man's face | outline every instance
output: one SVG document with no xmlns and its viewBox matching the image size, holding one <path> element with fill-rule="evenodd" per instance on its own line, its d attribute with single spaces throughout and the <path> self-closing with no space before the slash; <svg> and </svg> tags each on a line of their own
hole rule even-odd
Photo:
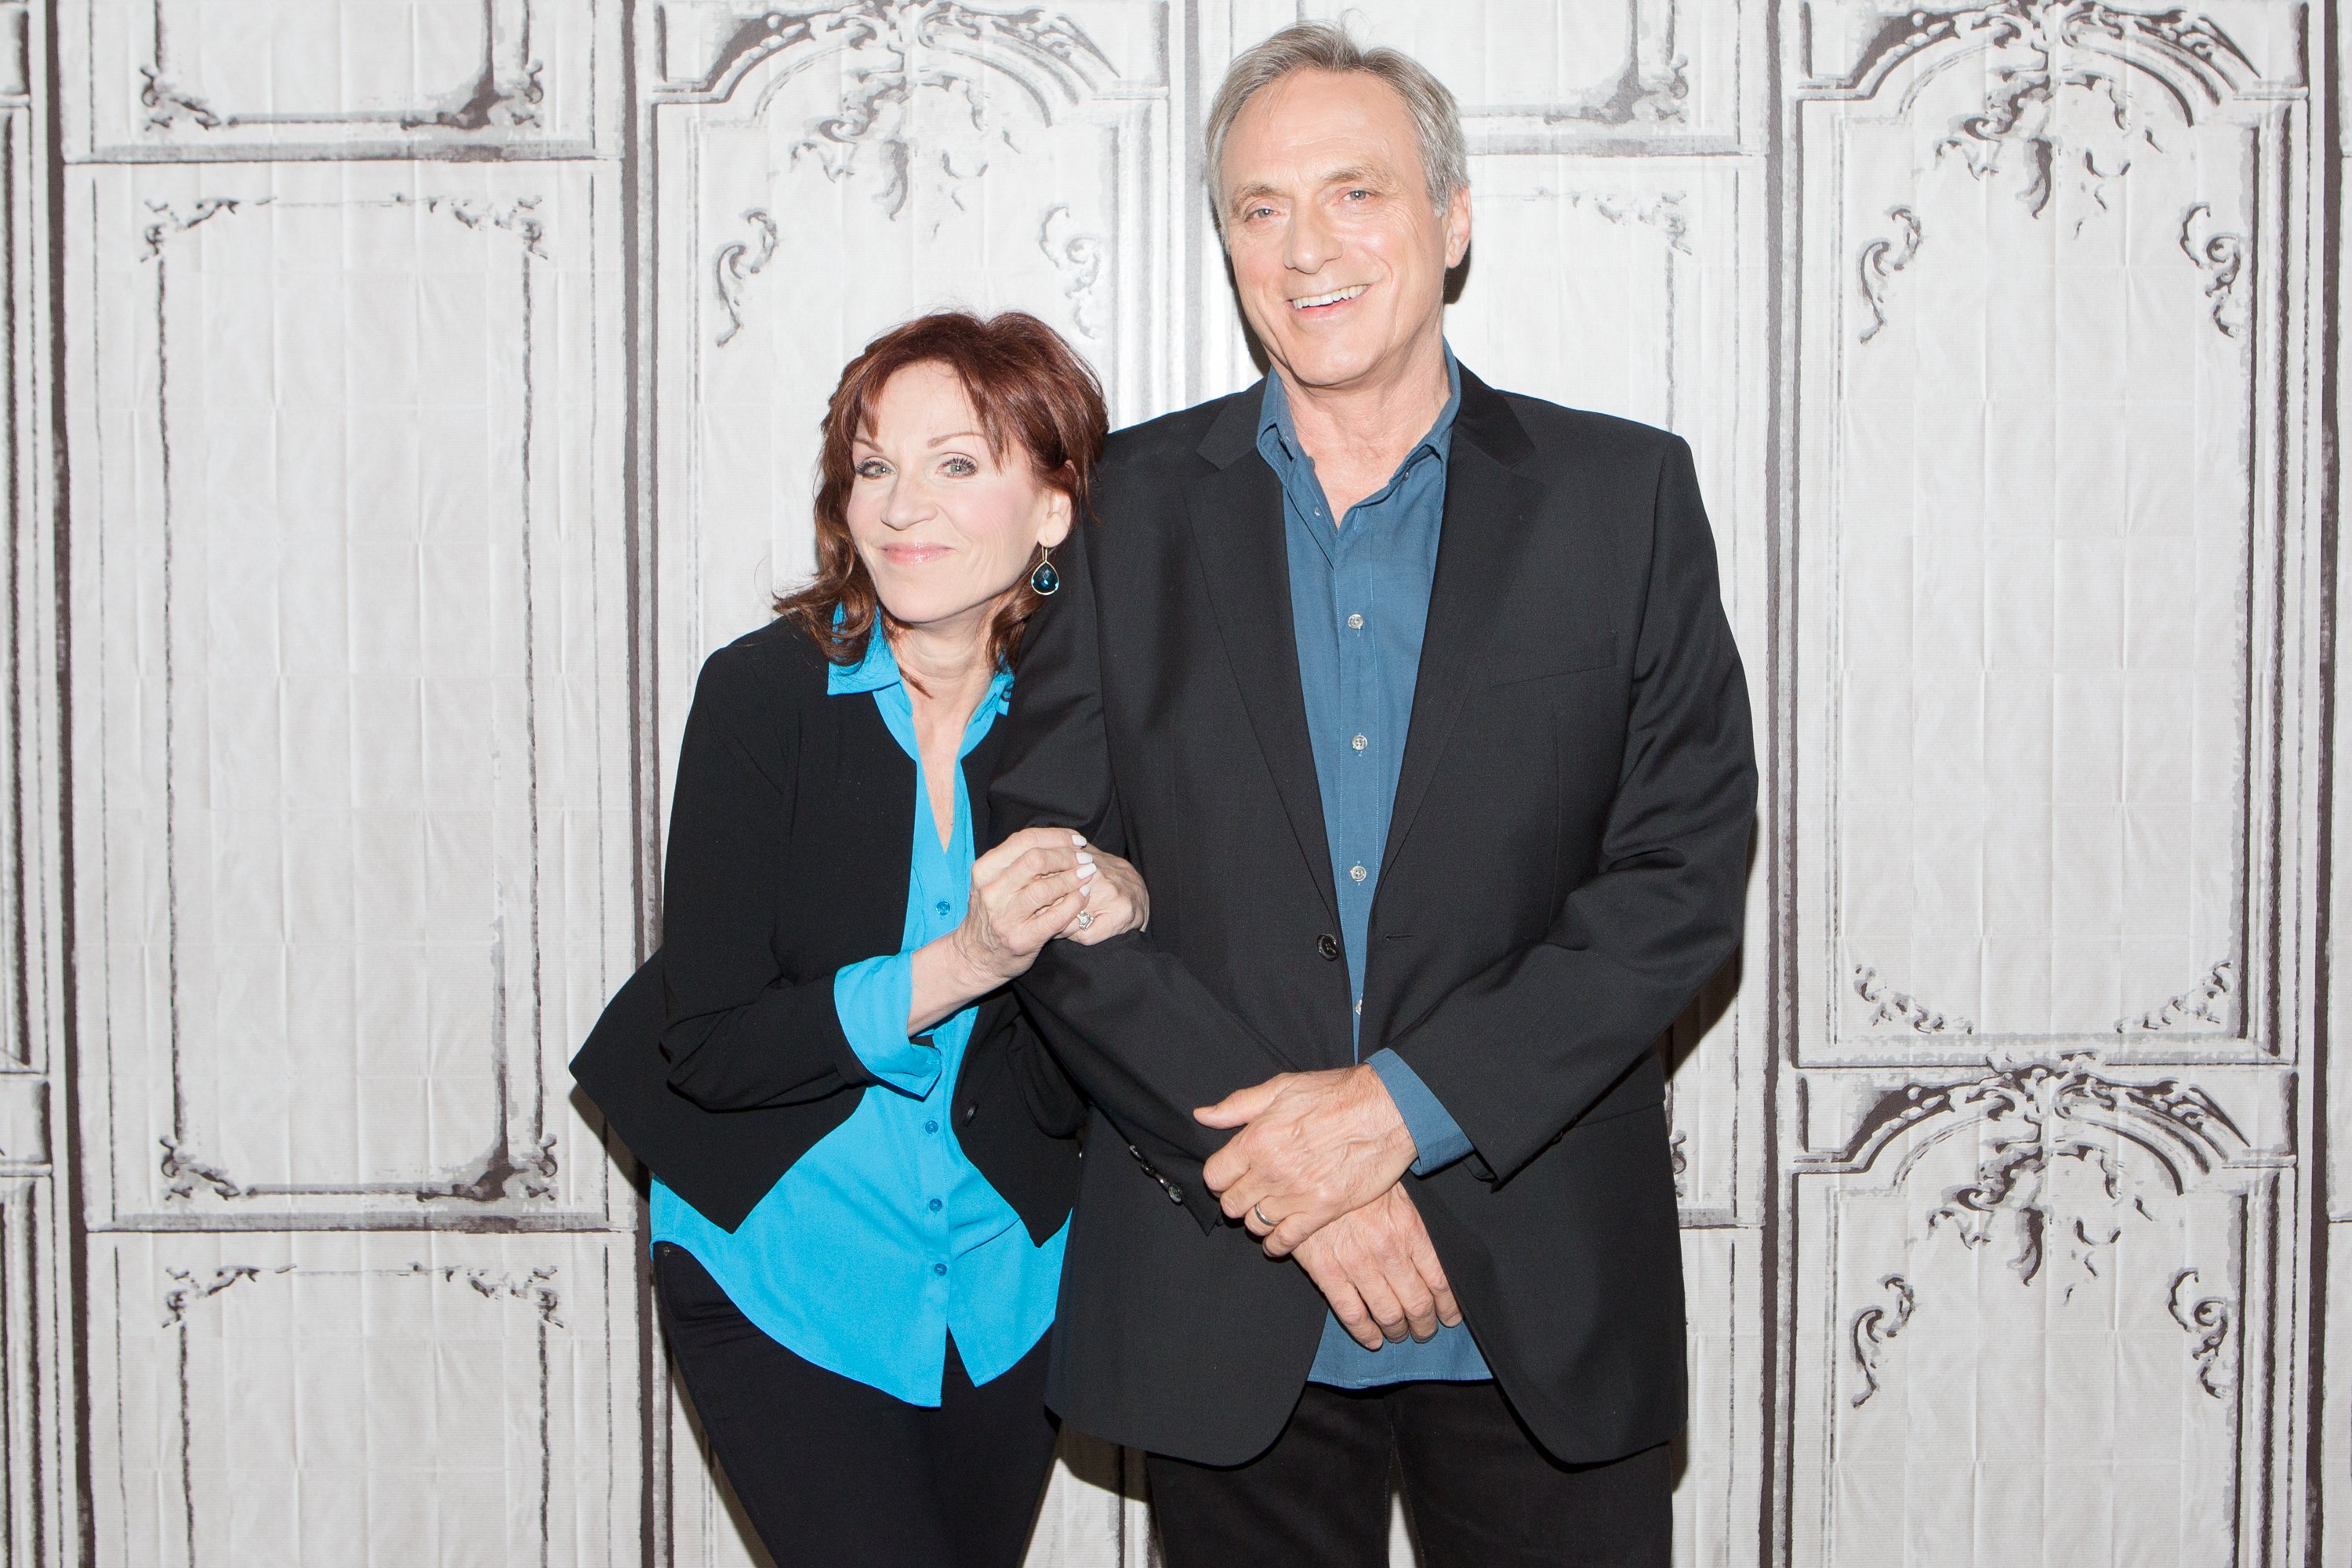
<svg viewBox="0 0 2352 1568">
<path fill-rule="evenodd" d="M 1468 193 L 1458 191 L 1442 216 L 1430 202 L 1414 123 L 1401 95 L 1373 74 L 1297 71 L 1250 97 L 1228 132 L 1221 168 L 1225 239 L 1244 313 L 1272 358 L 1300 385 L 1331 391 L 1363 385 L 1402 372 L 1417 343 L 1441 331 L 1445 271 L 1466 252 L 1470 227 Z"/>
</svg>

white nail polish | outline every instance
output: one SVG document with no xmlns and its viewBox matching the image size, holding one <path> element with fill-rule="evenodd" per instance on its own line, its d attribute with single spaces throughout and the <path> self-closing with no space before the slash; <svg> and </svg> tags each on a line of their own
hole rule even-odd
<svg viewBox="0 0 2352 1568">
<path fill-rule="evenodd" d="M 1076 862 L 1082 866 L 1092 866 L 1094 862 L 1094 858 L 1087 852 L 1081 851 L 1075 856 Z"/>
</svg>

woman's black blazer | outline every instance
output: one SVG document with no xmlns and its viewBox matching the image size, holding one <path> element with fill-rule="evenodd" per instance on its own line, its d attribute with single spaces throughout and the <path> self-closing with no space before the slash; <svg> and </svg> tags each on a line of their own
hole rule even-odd
<svg viewBox="0 0 2352 1568">
<path fill-rule="evenodd" d="M 877 1082 L 845 1037 L 834 1005 L 834 973 L 846 963 L 898 951 L 904 934 L 918 769 L 890 733 L 871 698 L 828 695 L 828 662 L 794 625 L 778 620 L 713 654 L 704 666 L 688 720 L 677 773 L 666 874 L 662 946 L 616 994 L 572 1065 L 575 1079 L 636 1156 L 706 1217 L 731 1231 L 804 1152 L 849 1117 L 866 1086 Z M 1041 1243 L 1060 1228 L 1075 1196 L 1084 1104 L 1003 989 L 982 1001 L 950 1101 L 951 1125 L 964 1152 Z M 989 844 L 988 797 L 999 730 L 963 759 L 976 844 Z"/>
</svg>

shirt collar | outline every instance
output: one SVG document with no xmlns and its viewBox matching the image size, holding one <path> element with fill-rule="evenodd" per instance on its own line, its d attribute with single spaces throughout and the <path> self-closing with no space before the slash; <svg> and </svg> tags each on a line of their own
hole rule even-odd
<svg viewBox="0 0 2352 1568">
<path fill-rule="evenodd" d="M 1283 458 L 1295 461 L 1301 454 L 1286 395 L 1279 373 L 1268 371 L 1261 403 L 1257 445 L 1271 462 L 1278 451 Z M 1444 350 L 1450 395 L 1429 430 L 1399 466 L 1400 469 L 1409 466 L 1426 450 L 1444 458 L 1461 400 L 1461 370 L 1448 343 Z"/>
<path fill-rule="evenodd" d="M 873 692 L 903 686 L 903 679 L 887 638 L 877 621 L 868 637 L 865 655 L 856 665 L 830 665 L 828 674 L 827 695 L 836 696 Z M 982 711 L 999 715 L 1007 710 L 1013 676 L 1008 668 L 997 669 L 975 715 Z M 836 625 L 842 616 L 836 609 Z"/>
</svg>

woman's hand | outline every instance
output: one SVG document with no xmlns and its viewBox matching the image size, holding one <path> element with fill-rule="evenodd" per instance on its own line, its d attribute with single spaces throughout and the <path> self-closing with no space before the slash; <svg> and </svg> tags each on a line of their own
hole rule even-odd
<svg viewBox="0 0 2352 1568">
<path fill-rule="evenodd" d="M 914 955 L 908 1028 L 910 1037 L 1025 972 L 1044 944 L 1072 923 L 1084 908 L 1081 887 L 1095 873 L 1081 863 L 1083 837 L 1066 829 L 1032 828 L 1015 834 L 974 861 L 965 918 L 955 930 L 919 949 Z"/>
<path fill-rule="evenodd" d="M 1019 831 L 974 861 L 965 919 L 949 938 L 964 964 L 991 989 L 1024 973 L 1045 942 L 1067 927 L 1084 909 L 1084 885 L 1090 876 L 1082 837 L 1069 830 L 1040 827 Z"/>
<path fill-rule="evenodd" d="M 1125 858 L 1091 846 L 1077 852 L 1081 877 L 1091 869 L 1084 883 L 1081 910 L 1056 934 L 1090 946 L 1129 931 L 1139 931 L 1149 925 L 1150 900 L 1147 887 L 1137 869 Z"/>
</svg>

